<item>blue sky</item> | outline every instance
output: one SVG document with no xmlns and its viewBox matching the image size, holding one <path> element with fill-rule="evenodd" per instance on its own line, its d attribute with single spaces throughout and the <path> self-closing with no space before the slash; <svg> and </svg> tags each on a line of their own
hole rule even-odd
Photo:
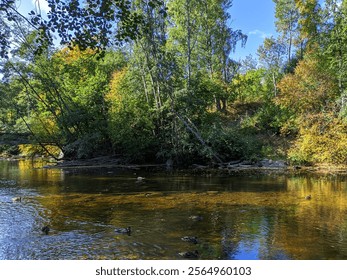
<svg viewBox="0 0 347 280">
<path fill-rule="evenodd" d="M 255 55 L 258 47 L 261 45 L 265 37 L 269 37 L 272 35 L 276 36 L 275 20 L 274 13 L 275 6 L 273 0 L 233 0 L 233 5 L 229 11 L 232 21 L 231 26 L 234 30 L 241 29 L 243 33 L 247 35 L 248 39 L 245 48 L 243 48 L 239 45 L 237 46 L 235 54 L 230 55 L 235 59 L 244 58 L 248 55 L 251 54 Z"/>
<path fill-rule="evenodd" d="M 238 60 L 246 57 L 247 55 L 251 54 L 255 55 L 258 47 L 263 42 L 264 38 L 276 34 L 274 20 L 274 4 L 273 0 L 233 0 L 233 5 L 229 11 L 232 20 L 231 27 L 235 30 L 240 29 L 245 34 L 249 36 L 245 48 L 242 48 L 238 45 L 234 54 L 231 55 L 233 59 Z M 48 7 L 45 0 L 21 0 L 20 9 L 22 11 L 26 11 L 33 9 L 34 5 L 40 3 L 40 7 L 42 11 L 47 11 Z"/>
</svg>

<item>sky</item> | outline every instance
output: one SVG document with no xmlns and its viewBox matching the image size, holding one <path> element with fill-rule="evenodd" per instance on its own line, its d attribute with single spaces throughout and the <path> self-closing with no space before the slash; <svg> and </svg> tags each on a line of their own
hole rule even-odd
<svg viewBox="0 0 347 280">
<path fill-rule="evenodd" d="M 275 6 L 273 0 L 233 0 L 233 5 L 229 11 L 232 20 L 231 27 L 235 30 L 239 29 L 248 36 L 248 40 L 244 49 L 239 44 L 237 47 L 235 53 L 230 56 L 236 60 L 244 58 L 251 53 L 254 57 L 258 48 L 263 42 L 265 37 L 276 36 L 275 19 L 274 15 L 275 11 Z"/>
<path fill-rule="evenodd" d="M 230 56 L 236 60 L 242 59 L 251 53 L 254 57 L 258 48 L 262 43 L 265 37 L 269 37 L 272 35 L 276 36 L 274 12 L 274 4 L 273 0 L 233 0 L 233 4 L 229 11 L 232 20 L 230 26 L 234 31 L 239 29 L 248 36 L 248 39 L 245 47 L 243 49 L 239 43 L 235 52 L 235 53 Z M 39 6 L 43 12 L 47 12 L 49 9 L 46 0 L 20 0 L 20 11 L 25 11 L 27 12 L 34 8 Z"/>
</svg>

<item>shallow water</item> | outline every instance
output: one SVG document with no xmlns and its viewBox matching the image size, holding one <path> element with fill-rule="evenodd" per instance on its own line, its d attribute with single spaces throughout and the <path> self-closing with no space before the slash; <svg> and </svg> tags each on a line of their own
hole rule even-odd
<svg viewBox="0 0 347 280">
<path fill-rule="evenodd" d="M 183 259 L 178 253 L 186 251 L 198 251 L 198 259 L 347 259 L 347 177 L 340 176 L 292 175 L 266 175 L 219 177 L 181 176 L 109 169 L 93 170 L 72 169 L 64 170 L 42 168 L 42 163 L 27 161 L 0 161 L 0 259 L 169 259 Z M 132 227 L 131 235 L 115 233 L 115 228 Z M 182 236 L 197 236 L 198 244 L 182 241 Z M 41 228 L 47 224 L 51 229 L 48 236 L 41 232 Z M 21 202 L 13 202 L 12 197 L 23 197 Z M 136 179 L 139 175 L 147 178 L 140 183 Z M 304 198 L 309 194 L 313 195 L 311 201 Z"/>
</svg>

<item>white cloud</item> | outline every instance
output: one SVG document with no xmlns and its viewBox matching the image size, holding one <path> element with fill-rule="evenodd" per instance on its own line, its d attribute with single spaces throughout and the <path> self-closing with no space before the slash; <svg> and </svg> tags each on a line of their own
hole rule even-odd
<svg viewBox="0 0 347 280">
<path fill-rule="evenodd" d="M 263 31 L 257 29 L 249 32 L 248 33 L 249 37 L 250 35 L 254 35 L 259 37 L 263 39 L 273 36 L 272 35 L 271 33 L 267 33 Z"/>
<path fill-rule="evenodd" d="M 36 10 L 39 12 L 39 11 L 43 12 L 47 14 L 50 10 L 49 5 L 48 7 L 48 2 L 45 0 L 32 0 L 33 5 L 34 5 Z"/>
</svg>

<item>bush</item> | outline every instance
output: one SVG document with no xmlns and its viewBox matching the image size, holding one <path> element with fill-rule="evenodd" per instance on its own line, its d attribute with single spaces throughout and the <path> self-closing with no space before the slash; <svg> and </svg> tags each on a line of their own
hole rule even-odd
<svg viewBox="0 0 347 280">
<path fill-rule="evenodd" d="M 219 155 L 223 161 L 226 161 L 234 159 L 255 159 L 261 156 L 260 152 L 261 150 L 262 144 L 254 134 L 247 133 L 243 129 L 236 127 L 230 127 L 218 128 L 214 127 L 207 132 L 208 134 L 206 139 L 211 146 L 214 151 Z"/>
<path fill-rule="evenodd" d="M 8 156 L 17 155 L 19 154 L 19 149 L 17 145 L 13 145 L 3 144 L 4 145 L 0 145 L 0 154 L 4 156 Z"/>
<path fill-rule="evenodd" d="M 347 124 L 340 119 L 330 114 L 316 114 L 307 119 L 302 121 L 301 127 L 299 131 L 299 135 L 293 146 L 288 152 L 288 156 L 291 161 L 295 163 L 307 164 L 318 163 L 347 164 Z"/>
<path fill-rule="evenodd" d="M 97 132 L 87 134 L 80 136 L 78 140 L 68 144 L 64 148 L 64 157 L 69 158 L 73 158 L 84 159 L 91 158 L 95 156 L 100 154 L 105 153 L 105 151 L 110 150 L 107 144 L 104 140 L 101 134 Z"/>
</svg>

